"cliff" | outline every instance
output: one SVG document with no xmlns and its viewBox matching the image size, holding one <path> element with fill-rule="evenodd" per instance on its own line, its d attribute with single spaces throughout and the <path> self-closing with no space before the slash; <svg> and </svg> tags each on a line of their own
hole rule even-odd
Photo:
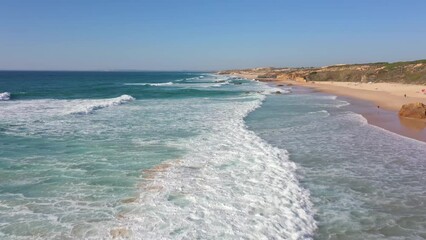
<svg viewBox="0 0 426 240">
<path fill-rule="evenodd" d="M 315 68 L 262 68 L 220 71 L 219 74 L 231 74 L 256 76 L 256 78 L 263 79 L 293 80 L 298 81 L 325 81 L 358 82 L 391 82 L 415 84 L 426 84 L 426 60 L 420 60 L 416 61 L 406 62 L 384 63 L 354 64 L 348 65 L 338 65 Z"/>
</svg>

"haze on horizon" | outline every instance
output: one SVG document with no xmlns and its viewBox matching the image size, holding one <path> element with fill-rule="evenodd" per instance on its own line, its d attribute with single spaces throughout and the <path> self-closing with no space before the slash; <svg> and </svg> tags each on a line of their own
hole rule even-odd
<svg viewBox="0 0 426 240">
<path fill-rule="evenodd" d="M 270 66 L 274 67 L 293 66 L 320 66 L 333 64 L 426 59 L 426 14 L 426 0 L 401 1 L 397 0 L 307 1 L 290 1 L 268 0 L 264 1 L 234 0 L 201 1 L 197 0 L 150 0 L 142 1 L 82 0 L 66 1 L 48 0 L 30 1 L 0 0 L 0 69 L 7 70 L 213 70 Z"/>
</svg>

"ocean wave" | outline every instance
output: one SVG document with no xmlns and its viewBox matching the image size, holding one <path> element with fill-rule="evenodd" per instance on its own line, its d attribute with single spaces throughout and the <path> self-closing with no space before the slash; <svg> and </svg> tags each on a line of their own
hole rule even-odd
<svg viewBox="0 0 426 240">
<path fill-rule="evenodd" d="M 309 112 L 307 113 L 311 119 L 311 117 L 313 117 L 317 119 L 322 118 L 326 118 L 330 116 L 330 113 L 326 110 L 321 110 L 319 111 L 315 111 Z"/>
<path fill-rule="evenodd" d="M 117 202 L 113 196 L 104 204 L 86 204 L 90 209 L 78 206 L 69 213 L 66 207 L 59 206 L 51 210 L 53 216 L 71 216 L 75 219 L 63 223 L 73 227 L 67 233 L 62 230 L 61 235 L 73 239 L 99 238 L 106 239 L 112 238 L 111 233 L 114 229 L 127 228 L 131 239 L 214 239 L 218 236 L 225 238 L 254 239 L 310 239 L 316 227 L 308 192 L 301 187 L 297 179 L 296 168 L 285 150 L 273 147 L 247 128 L 244 119 L 250 112 L 258 108 L 266 98 L 266 94 L 257 93 L 257 86 L 253 86 L 251 94 L 231 95 L 232 101 L 224 97 L 208 99 L 192 98 L 175 100 L 149 99 L 142 103 L 109 108 L 87 117 L 73 116 L 68 113 L 86 114 L 98 109 L 126 103 L 134 99 L 128 95 L 107 99 L 84 99 L 64 100 L 52 99 L 12 101 L 2 104 L 7 106 L 8 123 L 16 123 L 17 119 L 26 127 L 10 127 L 8 134 L 59 136 L 67 135 L 89 137 L 103 136 L 111 141 L 118 139 L 117 147 L 127 145 L 129 139 L 133 147 L 117 160 L 120 165 L 115 165 L 115 158 L 99 155 L 109 168 L 119 171 L 121 165 L 130 166 L 139 173 L 137 162 L 157 163 L 153 156 L 171 156 L 168 149 L 175 148 L 180 154 L 174 155 L 169 168 L 165 165 L 146 172 L 152 175 L 157 171 L 156 176 L 141 181 L 138 189 L 131 189 L 131 194 L 135 193 L 134 201 Z M 94 221 L 84 225 L 84 232 L 80 224 L 86 214 L 97 217 L 99 212 L 106 215 L 111 221 Z M 85 191 L 103 194 L 96 185 L 74 186 L 77 194 Z M 78 164 L 85 160 L 99 167 L 97 158 L 80 158 L 81 154 L 76 152 Z M 120 175 L 110 175 L 113 180 L 129 177 L 126 166 Z M 120 204 L 111 208 L 109 202 Z M 92 174 L 88 172 L 88 179 L 92 179 Z M 250 89 L 250 84 L 241 87 Z M 262 90 L 270 88 L 260 86 Z M 24 215 L 29 218 L 34 216 Z"/>
<path fill-rule="evenodd" d="M 308 114 L 324 114 L 324 113 L 328 115 L 329 116 L 330 115 L 328 111 L 326 110 L 322 110 L 318 111 L 308 112 Z"/>
<path fill-rule="evenodd" d="M 286 239 L 311 239 L 316 228 L 313 207 L 309 199 L 309 192 L 301 187 L 296 175 L 296 164 L 290 161 L 287 151 L 273 147 L 247 128 L 243 119 L 262 104 L 266 96 L 262 94 L 252 95 L 251 101 L 213 102 L 208 100 L 193 104 L 191 108 L 200 109 L 204 112 L 193 124 L 201 124 L 202 133 L 184 142 L 181 146 L 188 146 L 188 153 L 176 160 L 153 168 L 139 186 L 141 190 L 139 198 L 135 200 L 139 210 L 128 214 L 124 213 L 120 225 L 126 225 L 136 238 L 157 239 L 168 239 L 176 237 L 180 239 L 213 238 L 220 236 L 224 238 L 259 239 L 281 238 Z M 163 227 L 159 228 L 160 223 Z"/>
<path fill-rule="evenodd" d="M 171 82 L 168 82 L 164 83 L 124 83 L 124 85 L 131 86 L 165 86 L 172 85 L 175 83 Z"/>
<path fill-rule="evenodd" d="M 316 96 L 316 98 L 327 100 L 337 100 L 337 96 L 333 95 L 324 95 L 322 96 Z"/>
<path fill-rule="evenodd" d="M 215 83 L 209 86 L 210 87 L 220 87 L 224 85 L 229 85 L 230 83 L 229 81 L 223 80 L 218 80 L 214 82 Z"/>
<path fill-rule="evenodd" d="M 0 101 L 6 101 L 10 100 L 10 98 L 11 94 L 8 92 L 2 92 L 4 93 L 0 93 Z"/>
<path fill-rule="evenodd" d="M 87 103 L 82 102 L 78 108 L 79 109 L 73 110 L 69 113 L 71 114 L 89 114 L 96 110 L 109 107 L 114 106 L 120 105 L 134 100 L 136 99 L 129 95 L 122 95 L 119 97 L 110 99 L 100 100 L 91 101 L 87 101 Z"/>
<path fill-rule="evenodd" d="M 350 103 L 346 101 L 339 101 L 337 105 L 335 106 L 338 108 L 344 107 L 350 105 Z"/>
<path fill-rule="evenodd" d="M 292 92 L 288 89 L 276 88 L 271 87 L 261 92 L 268 95 L 273 94 L 287 94 Z"/>
</svg>

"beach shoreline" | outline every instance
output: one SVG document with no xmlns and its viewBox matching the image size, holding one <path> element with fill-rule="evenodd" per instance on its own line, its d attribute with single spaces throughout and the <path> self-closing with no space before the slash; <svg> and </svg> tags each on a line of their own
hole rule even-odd
<svg viewBox="0 0 426 240">
<path fill-rule="evenodd" d="M 346 82 L 304 82 L 291 80 L 273 79 L 263 79 L 259 78 L 255 75 L 238 74 L 237 76 L 269 83 L 278 86 L 295 86 L 301 88 L 310 89 L 311 92 L 319 92 L 336 95 L 340 99 L 347 101 L 351 104 L 348 109 L 361 115 L 366 118 L 368 123 L 381 128 L 406 137 L 421 141 L 426 142 L 426 120 L 402 118 L 398 116 L 398 112 L 403 104 L 418 102 L 426 103 L 426 95 L 421 92 L 426 86 L 420 85 L 403 84 L 397 83 L 368 83 Z"/>
<path fill-rule="evenodd" d="M 329 82 L 323 83 L 307 83 L 292 81 L 287 81 L 280 80 L 276 81 L 266 81 L 278 85 L 292 85 L 305 88 L 324 93 L 336 95 L 340 99 L 348 101 L 351 105 L 347 108 L 361 115 L 366 118 L 368 123 L 381 128 L 406 137 L 421 141 L 426 142 L 426 120 L 403 118 L 398 116 L 398 112 L 403 104 L 415 102 L 426 102 L 426 97 L 414 92 L 415 89 L 419 89 L 423 86 L 418 85 L 414 85 L 387 83 L 375 83 L 371 84 L 365 83 L 334 83 Z M 369 89 L 378 88 L 374 91 Z M 400 86 L 405 85 L 405 88 Z M 405 98 L 404 94 L 408 95 Z M 380 88 L 377 87 L 379 84 Z"/>
<path fill-rule="evenodd" d="M 372 102 L 377 106 L 393 111 L 399 111 L 403 104 L 418 102 L 426 102 L 426 95 L 421 92 L 422 89 L 426 89 L 426 86 L 396 83 L 371 83 L 349 82 L 334 82 L 330 81 L 324 82 L 307 82 L 287 81 L 279 80 L 275 83 L 280 84 L 284 83 L 297 85 L 315 89 L 324 92 Z"/>
</svg>

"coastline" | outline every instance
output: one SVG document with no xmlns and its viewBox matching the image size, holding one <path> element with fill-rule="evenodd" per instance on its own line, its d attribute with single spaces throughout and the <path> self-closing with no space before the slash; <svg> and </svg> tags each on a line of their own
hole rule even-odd
<svg viewBox="0 0 426 240">
<path fill-rule="evenodd" d="M 366 83 L 344 82 L 306 82 L 288 81 L 278 80 L 276 84 L 284 83 L 297 85 L 315 89 L 324 92 L 353 98 L 373 102 L 375 105 L 388 110 L 394 111 L 398 112 L 403 104 L 417 102 L 426 102 L 426 94 L 421 93 L 421 89 L 426 89 L 426 86 L 394 83 Z"/>
<path fill-rule="evenodd" d="M 426 86 L 420 85 L 415 85 L 392 83 L 367 83 L 345 82 L 303 82 L 291 80 L 271 79 L 259 79 L 256 75 L 238 74 L 238 76 L 270 83 L 278 86 L 282 85 L 295 86 L 319 92 L 336 95 L 340 99 L 346 100 L 352 104 L 347 108 L 361 115 L 366 118 L 368 123 L 381 128 L 406 137 L 421 141 L 426 142 L 426 120 L 402 118 L 398 116 L 398 112 L 403 104 L 417 102 L 421 102 L 426 103 L 426 95 L 421 93 L 421 90 L 426 88 Z"/>
<path fill-rule="evenodd" d="M 426 95 L 422 96 L 418 93 L 417 94 L 413 91 L 426 86 L 388 83 L 361 84 L 342 82 L 334 83 L 330 82 L 320 83 L 306 83 L 294 81 L 288 81 L 279 80 L 275 81 L 267 81 L 279 85 L 284 84 L 307 88 L 316 91 L 331 94 L 335 94 L 339 98 L 352 103 L 348 108 L 352 111 L 360 114 L 366 118 L 368 123 L 406 137 L 421 141 L 426 142 L 426 120 L 402 118 L 398 116 L 398 111 L 403 104 L 414 102 L 426 102 Z M 406 88 L 400 88 L 402 85 L 406 85 Z M 407 97 L 403 96 L 407 93 Z"/>
</svg>

